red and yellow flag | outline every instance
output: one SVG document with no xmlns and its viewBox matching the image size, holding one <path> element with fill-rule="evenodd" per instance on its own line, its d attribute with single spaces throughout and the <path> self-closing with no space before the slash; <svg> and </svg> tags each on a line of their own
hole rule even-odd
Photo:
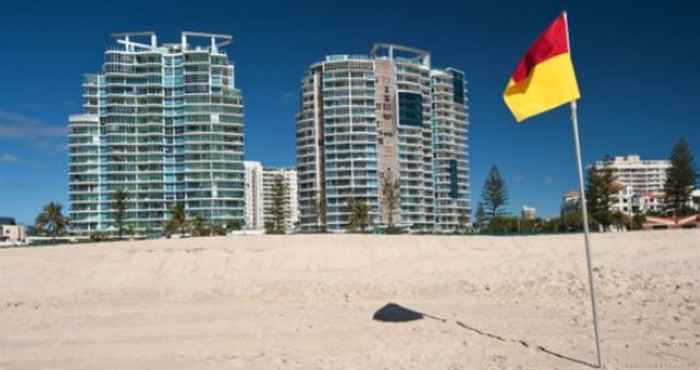
<svg viewBox="0 0 700 370">
<path fill-rule="evenodd" d="M 579 99 L 580 95 L 570 54 L 568 38 L 568 25 L 566 13 L 562 13 L 538 38 L 530 47 L 518 64 L 504 92 L 504 101 L 518 122 L 552 109 L 561 105 Z"/>
</svg>

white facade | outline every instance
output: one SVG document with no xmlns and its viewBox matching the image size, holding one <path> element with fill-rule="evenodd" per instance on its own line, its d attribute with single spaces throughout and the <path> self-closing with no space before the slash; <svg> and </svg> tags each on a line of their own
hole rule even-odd
<svg viewBox="0 0 700 370">
<path fill-rule="evenodd" d="M 609 209 L 613 212 L 620 212 L 632 217 L 635 213 L 660 212 L 664 210 L 664 196 L 662 192 L 649 192 L 639 195 L 635 194 L 632 186 L 626 185 L 618 181 L 611 184 L 612 192 L 611 196 L 612 202 Z M 566 214 L 572 212 L 579 212 L 580 193 L 572 191 L 565 194 L 562 200 L 561 213 Z"/>
<path fill-rule="evenodd" d="M 610 208 L 612 212 L 621 212 L 630 215 L 639 210 L 639 204 L 638 197 L 634 193 L 631 186 L 622 184 L 621 182 L 616 182 L 611 185 L 612 189 L 612 203 Z"/>
<path fill-rule="evenodd" d="M 581 200 L 580 192 L 575 191 L 571 191 L 566 193 L 565 193 L 562 199 L 561 210 L 561 215 L 567 214 L 573 212 L 578 212 Z"/>
<path fill-rule="evenodd" d="M 537 217 L 536 214 L 536 209 L 532 207 L 524 206 L 522 208 L 521 214 L 521 218 L 525 220 L 533 220 Z"/>
<path fill-rule="evenodd" d="M 398 45 L 376 44 L 369 55 L 332 55 L 309 67 L 302 81 L 300 110 L 297 116 L 297 168 L 299 175 L 300 226 L 306 230 L 326 229 L 332 232 L 342 232 L 347 228 L 350 216 L 348 205 L 355 201 L 365 202 L 369 207 L 370 224 L 406 224 L 415 230 L 449 232 L 461 228 L 462 216 L 470 214 L 470 203 L 468 141 L 468 100 L 464 73 L 454 68 L 436 69 L 432 67 L 430 54 L 426 51 Z"/>
<path fill-rule="evenodd" d="M 625 156 L 617 156 L 610 160 L 597 161 L 594 167 L 598 169 L 607 168 L 612 170 L 614 178 L 624 184 L 630 186 L 633 193 L 639 196 L 651 192 L 662 192 L 666 179 L 666 171 L 671 165 L 670 160 L 641 160 L 639 155 L 627 155 Z"/>
<path fill-rule="evenodd" d="M 264 229 L 263 185 L 263 168 L 260 162 L 250 161 L 244 161 L 245 175 L 245 228 L 252 230 L 260 230 Z"/>
<path fill-rule="evenodd" d="M 21 242 L 26 239 L 26 230 L 24 226 L 20 225 L 0 225 L 0 241 Z"/>
<path fill-rule="evenodd" d="M 286 231 L 290 232 L 294 230 L 295 226 L 299 219 L 299 214 L 297 190 L 297 171 L 292 169 L 278 168 L 264 168 L 262 177 L 263 197 L 263 215 L 264 223 L 273 222 L 273 217 L 272 213 L 274 198 L 274 194 L 273 190 L 276 179 L 281 178 L 287 190 L 284 198 L 287 226 Z"/>
<path fill-rule="evenodd" d="M 105 51 L 105 60 L 100 73 L 86 75 L 83 84 L 83 113 L 69 116 L 69 182 L 71 231 L 82 234 L 115 230 L 114 194 L 120 190 L 128 193 L 126 222 L 139 231 L 160 230 L 170 217 L 169 210 L 176 205 L 183 205 L 188 217 L 203 216 L 209 223 L 223 225 L 233 220 L 243 221 L 244 195 L 243 142 L 243 100 L 241 91 L 236 88 L 234 65 L 222 47 L 231 42 L 232 36 L 183 32 L 180 43 L 158 44 L 154 32 L 115 34 L 116 42 Z"/>
</svg>

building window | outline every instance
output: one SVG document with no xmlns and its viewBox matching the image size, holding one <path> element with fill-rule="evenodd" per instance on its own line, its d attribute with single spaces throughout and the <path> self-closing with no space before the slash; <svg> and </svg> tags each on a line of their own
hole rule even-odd
<svg viewBox="0 0 700 370">
<path fill-rule="evenodd" d="M 399 114 L 399 124 L 406 126 L 422 126 L 422 97 L 420 94 L 411 92 L 399 92 L 398 96 Z"/>
</svg>

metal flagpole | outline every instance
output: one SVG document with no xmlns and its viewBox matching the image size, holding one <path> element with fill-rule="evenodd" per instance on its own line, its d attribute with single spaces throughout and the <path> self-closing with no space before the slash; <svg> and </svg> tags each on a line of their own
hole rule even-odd
<svg viewBox="0 0 700 370">
<path fill-rule="evenodd" d="M 585 193 L 583 173 L 578 129 L 577 106 L 576 100 L 570 102 L 571 110 L 571 115 L 573 130 L 578 168 L 581 202 L 581 206 L 583 221 L 585 245 L 587 262 L 589 283 L 592 309 L 593 323 L 596 345 L 597 363 L 599 369 L 602 366 L 597 316 L 596 302 L 594 289 L 592 267 L 590 246 L 588 217 L 586 196 Z"/>
</svg>

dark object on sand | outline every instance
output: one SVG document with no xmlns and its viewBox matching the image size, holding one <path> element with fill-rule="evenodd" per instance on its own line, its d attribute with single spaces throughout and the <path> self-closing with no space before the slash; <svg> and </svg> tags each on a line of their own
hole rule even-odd
<svg viewBox="0 0 700 370">
<path fill-rule="evenodd" d="M 414 311 L 393 303 L 388 303 L 375 312 L 373 319 L 378 321 L 387 322 L 402 322 L 418 320 L 425 318 L 422 313 Z"/>
</svg>

